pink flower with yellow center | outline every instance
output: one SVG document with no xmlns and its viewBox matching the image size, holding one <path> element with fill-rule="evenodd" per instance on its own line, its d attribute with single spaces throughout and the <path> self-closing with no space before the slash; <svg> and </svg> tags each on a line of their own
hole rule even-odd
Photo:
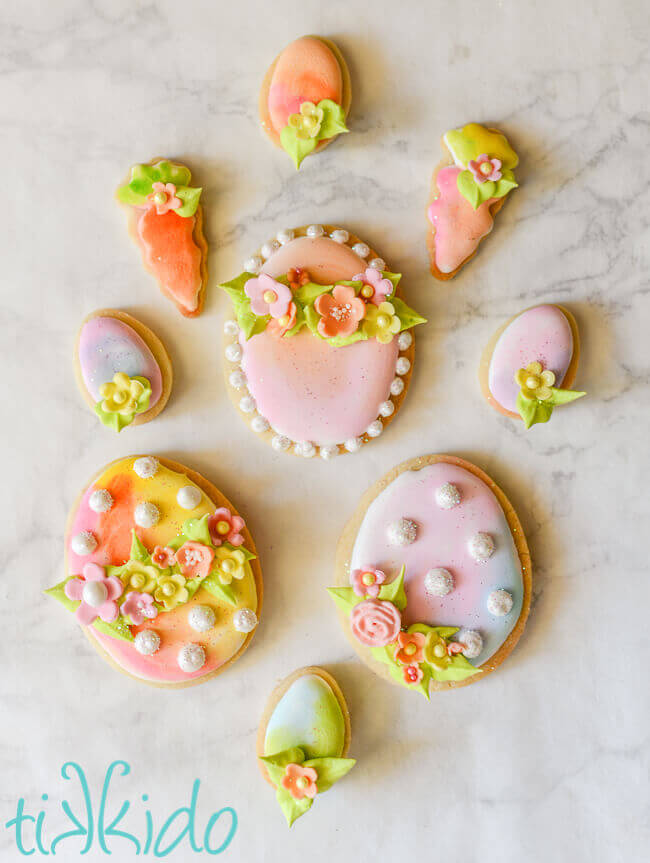
<svg viewBox="0 0 650 863">
<path fill-rule="evenodd" d="M 249 297 L 252 312 L 259 317 L 269 315 L 274 318 L 281 318 L 287 314 L 289 305 L 292 299 L 292 293 L 289 287 L 277 281 L 267 274 L 263 273 L 259 276 L 248 280 L 245 285 L 244 292 Z"/>
<path fill-rule="evenodd" d="M 481 154 L 477 160 L 470 160 L 468 163 L 468 168 L 471 172 L 476 182 L 481 184 L 487 181 L 498 181 L 502 176 L 501 170 L 502 162 L 498 158 L 490 159 L 487 154 Z"/>
<path fill-rule="evenodd" d="M 154 604 L 153 597 L 149 594 L 130 591 L 126 595 L 125 599 L 121 607 L 121 612 L 124 616 L 128 616 L 134 625 L 138 625 L 142 624 L 145 618 L 149 619 L 153 619 L 157 616 L 158 612 Z"/>
<path fill-rule="evenodd" d="M 385 581 L 386 577 L 383 571 L 370 567 L 356 569 L 352 571 L 350 578 L 351 583 L 355 594 L 362 597 L 378 598 L 380 587 Z"/>
<path fill-rule="evenodd" d="M 267 326 L 267 332 L 274 337 L 281 338 L 287 332 L 295 326 L 296 320 L 297 308 L 295 302 L 289 302 L 288 313 L 277 319 L 273 318 Z"/>
<path fill-rule="evenodd" d="M 236 515 L 232 515 L 229 509 L 222 507 L 215 510 L 214 514 L 209 517 L 207 522 L 213 544 L 218 547 L 225 541 L 236 547 L 242 545 L 244 541 L 243 537 L 240 532 L 244 528 L 245 524 L 244 519 Z"/>
<path fill-rule="evenodd" d="M 383 274 L 377 269 L 373 267 L 367 267 L 365 272 L 354 276 L 353 281 L 362 281 L 364 284 L 360 292 L 360 296 L 378 306 L 393 292 L 393 283 L 388 279 L 383 277 Z"/>
<path fill-rule="evenodd" d="M 180 547 L 176 553 L 175 558 L 185 578 L 204 578 L 209 574 L 214 555 L 214 550 L 208 546 L 194 541 L 187 541 Z"/>
<path fill-rule="evenodd" d="M 297 800 L 301 800 L 306 797 L 312 799 L 316 796 L 318 790 L 316 783 L 318 774 L 314 768 L 308 767 L 293 763 L 291 763 L 286 766 L 285 772 L 281 780 L 282 787 L 287 790 L 292 797 Z"/>
<path fill-rule="evenodd" d="M 173 565 L 175 561 L 175 551 L 169 547 L 155 546 L 151 556 L 151 559 L 154 564 L 161 569 L 166 569 Z"/>
<path fill-rule="evenodd" d="M 150 206 L 155 206 L 158 215 L 163 215 L 170 210 L 175 210 L 181 207 L 182 203 L 181 199 L 176 194 L 176 188 L 175 184 L 171 183 L 154 182 L 152 186 L 153 191 L 146 199 Z"/>
<path fill-rule="evenodd" d="M 80 600 L 80 604 L 76 610 L 75 617 L 80 624 L 86 626 L 92 624 L 98 617 L 107 624 L 115 621 L 119 614 L 119 609 L 116 601 L 121 595 L 123 591 L 123 584 L 117 576 L 106 577 L 104 567 L 94 563 L 87 563 L 83 569 L 83 578 L 75 577 L 66 582 L 63 593 L 71 600 Z"/>
<path fill-rule="evenodd" d="M 352 335 L 357 329 L 366 312 L 366 307 L 363 301 L 356 297 L 354 289 L 348 286 L 340 285 L 333 288 L 332 294 L 326 293 L 322 294 L 316 299 L 315 308 L 321 318 L 318 323 L 317 329 L 319 334 L 325 338 L 344 337 Z"/>
</svg>

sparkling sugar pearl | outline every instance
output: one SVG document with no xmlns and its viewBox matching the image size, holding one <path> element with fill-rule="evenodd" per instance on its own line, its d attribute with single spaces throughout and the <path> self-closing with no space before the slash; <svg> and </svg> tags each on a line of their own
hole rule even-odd
<svg viewBox="0 0 650 863">
<path fill-rule="evenodd" d="M 406 518 L 401 518 L 396 521 L 388 525 L 387 532 L 387 536 L 390 544 L 394 546 L 406 546 L 412 544 L 417 539 L 417 526 L 415 522 Z"/>
<path fill-rule="evenodd" d="M 427 593 L 433 596 L 444 597 L 454 590 L 454 577 L 446 568 L 434 568 L 427 572 L 424 579 L 424 586 Z"/>
</svg>

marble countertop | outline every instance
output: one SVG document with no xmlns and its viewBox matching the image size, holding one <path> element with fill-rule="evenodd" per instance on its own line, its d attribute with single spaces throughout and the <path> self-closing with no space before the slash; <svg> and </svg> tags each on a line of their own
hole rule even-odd
<svg viewBox="0 0 650 863">
<path fill-rule="evenodd" d="M 644 0 L 499 0 L 480 3 L 403 0 L 176 2 L 10 0 L 4 4 L 0 59 L 0 128 L 4 155 L 1 314 L 4 393 L 0 624 L 3 634 L 0 727 L 0 827 L 14 817 L 19 797 L 32 815 L 43 809 L 46 838 L 67 829 L 60 801 L 82 809 L 79 781 L 62 779 L 61 766 L 72 759 L 83 767 L 95 807 L 107 765 L 118 758 L 131 764 L 130 776 L 115 779 L 107 809 L 114 818 L 124 798 L 132 803 L 122 827 L 144 837 L 147 806 L 158 830 L 170 811 L 189 803 L 192 782 L 201 779 L 197 816 L 201 831 L 213 810 L 233 806 L 240 824 L 224 859 L 273 863 L 407 859 L 420 851 L 433 859 L 509 863 L 522 860 L 641 861 L 648 842 L 648 552 L 640 538 L 650 515 L 648 448 L 648 274 L 650 270 L 649 9 Z M 482 466 L 504 488 L 521 517 L 534 560 L 534 605 L 523 639 L 500 671 L 479 684 L 433 697 L 430 704 L 373 676 L 348 647 L 322 588 L 331 582 L 336 539 L 362 492 L 396 462 L 424 452 L 454 452 Z M 67 511 L 90 476 L 103 464 L 134 451 L 167 455 L 201 471 L 237 503 L 252 527 L 264 565 L 266 609 L 252 649 L 226 674 L 202 686 L 169 692 L 144 687 L 107 668 L 61 610 L 40 593 L 62 577 L 62 535 Z M 314 222 L 336 223 L 366 238 L 402 277 L 408 297 L 430 320 L 418 335 L 414 378 L 403 411 L 384 436 L 345 461 L 301 463 L 264 447 L 236 416 L 223 385 L 220 348 L 227 303 L 215 284 L 239 272 L 243 259 L 279 229 Z M 271 789 L 260 779 L 253 751 L 258 720 L 274 683 L 299 666 L 314 663 L 335 673 L 349 700 L 357 768 L 288 833 Z M 438 283 L 427 273 L 424 210 L 442 132 L 472 119 L 504 128 L 521 155 L 520 184 L 476 259 L 452 283 Z M 112 194 L 130 164 L 157 154 L 187 160 L 203 183 L 211 277 L 204 315 L 183 321 L 144 271 Z M 476 375 L 481 349 L 501 321 L 523 308 L 542 301 L 565 303 L 578 318 L 583 345 L 578 384 L 590 394 L 529 433 L 482 402 Z M 81 316 L 102 306 L 125 308 L 156 330 L 172 353 L 177 378 L 169 405 L 154 423 L 116 435 L 101 429 L 76 390 L 71 355 Z M 296 171 L 257 129 L 256 92 L 268 64 L 288 40 L 311 31 L 334 38 L 350 63 L 354 92 L 350 134 Z M 21 859 L 9 829 L 1 828 L 1 860 Z M 59 845 L 59 858 L 75 860 L 85 841 L 77 838 Z M 113 838 L 113 859 L 132 860 L 133 843 Z M 184 843 L 170 859 L 208 859 Z M 96 838 L 85 860 L 105 860 Z"/>
</svg>

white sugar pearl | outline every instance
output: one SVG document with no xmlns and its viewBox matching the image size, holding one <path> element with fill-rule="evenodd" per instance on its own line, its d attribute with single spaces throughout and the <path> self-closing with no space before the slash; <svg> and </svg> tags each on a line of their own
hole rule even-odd
<svg viewBox="0 0 650 863">
<path fill-rule="evenodd" d="M 489 594 L 487 601 L 487 608 L 490 614 L 498 617 L 507 615 L 511 612 L 513 605 L 513 597 L 509 592 L 503 589 L 496 589 Z"/>
<path fill-rule="evenodd" d="M 261 248 L 261 256 L 266 260 L 272 256 L 280 247 L 280 243 L 276 240 L 264 244 Z"/>
<path fill-rule="evenodd" d="M 73 552 L 80 556 L 85 556 L 90 554 L 97 548 L 97 541 L 92 532 L 85 530 L 73 536 L 70 543 Z"/>
<path fill-rule="evenodd" d="M 157 506 L 150 502 L 141 502 L 135 507 L 134 514 L 135 523 L 142 528 L 151 528 L 160 521 L 160 512 Z"/>
<path fill-rule="evenodd" d="M 139 458 L 134 462 L 133 469 L 136 474 L 141 478 L 146 479 L 151 478 L 156 474 L 159 467 L 159 461 L 154 457 L 148 456 Z"/>
<path fill-rule="evenodd" d="M 321 237 L 324 233 L 324 228 L 320 225 L 311 225 L 307 227 L 306 233 L 308 237 L 315 238 Z"/>
<path fill-rule="evenodd" d="M 279 243 L 283 246 L 292 241 L 295 235 L 293 230 L 289 229 L 283 229 L 277 232 L 276 238 Z"/>
<path fill-rule="evenodd" d="M 184 486 L 177 492 L 177 502 L 181 508 L 188 510 L 193 510 L 200 504 L 202 496 L 201 490 L 194 486 Z"/>
<path fill-rule="evenodd" d="M 325 446 L 320 446 L 320 457 L 324 460 L 330 460 L 335 457 L 339 454 L 339 449 L 337 445 L 329 445 Z"/>
<path fill-rule="evenodd" d="M 238 362 L 242 359 L 243 353 L 243 349 L 239 343 L 235 342 L 230 344 L 226 346 L 225 351 L 225 355 L 227 359 L 231 362 Z"/>
<path fill-rule="evenodd" d="M 435 489 L 435 500 L 437 505 L 442 509 L 448 510 L 451 509 L 459 504 L 461 500 L 461 496 L 457 487 L 451 483 L 447 482 Z"/>
<path fill-rule="evenodd" d="M 383 432 L 383 426 L 380 420 L 375 420 L 370 424 L 366 430 L 367 435 L 372 438 L 378 437 Z"/>
<path fill-rule="evenodd" d="M 281 435 L 273 435 L 271 442 L 272 448 L 277 451 L 285 451 L 291 446 L 291 441 L 288 437 Z"/>
<path fill-rule="evenodd" d="M 106 601 L 108 594 L 107 586 L 103 583 L 98 581 L 89 581 L 84 584 L 82 592 L 82 598 L 84 602 L 93 608 L 98 608 Z"/>
<path fill-rule="evenodd" d="M 233 336 L 238 334 L 240 329 L 238 323 L 234 320 L 225 320 L 223 329 L 225 334 Z"/>
<path fill-rule="evenodd" d="M 364 243 L 360 242 L 356 243 L 352 246 L 352 251 L 358 256 L 363 259 L 367 258 L 370 252 L 369 247 Z"/>
<path fill-rule="evenodd" d="M 253 413 L 256 409 L 256 403 L 253 397 L 249 395 L 242 397 L 239 403 L 240 410 L 245 413 Z"/>
<path fill-rule="evenodd" d="M 250 273 L 257 274 L 259 273 L 263 265 L 263 261 L 261 257 L 257 255 L 254 255 L 245 260 L 244 265 L 245 271 Z"/>
<path fill-rule="evenodd" d="M 342 229 L 336 229 L 330 234 L 330 238 L 334 241 L 340 244 L 344 244 L 348 242 L 349 238 L 349 231 Z"/>
<path fill-rule="evenodd" d="M 483 639 L 480 633 L 475 630 L 463 629 L 454 636 L 455 640 L 464 646 L 462 653 L 466 658 L 471 659 L 478 657 L 482 651 L 483 647 Z"/>
<path fill-rule="evenodd" d="M 145 629 L 137 633 L 134 638 L 134 647 L 141 655 L 153 655 L 159 648 L 161 639 L 159 635 L 155 630 Z"/>
<path fill-rule="evenodd" d="M 346 440 L 344 444 L 345 449 L 350 453 L 358 452 L 361 447 L 363 442 L 362 438 L 357 437 Z"/>
<path fill-rule="evenodd" d="M 405 357 L 399 357 L 396 362 L 396 373 L 399 375 L 403 375 L 407 374 L 410 368 L 411 364 L 409 360 Z"/>
<path fill-rule="evenodd" d="M 452 574 L 445 568 L 434 568 L 427 572 L 424 579 L 424 586 L 426 593 L 434 596 L 443 597 L 450 593 L 454 588 L 454 579 Z"/>
<path fill-rule="evenodd" d="M 392 382 L 390 386 L 390 391 L 393 396 L 398 396 L 403 392 L 405 384 L 400 378 L 395 378 Z"/>
<path fill-rule="evenodd" d="M 245 386 L 247 381 L 246 376 L 242 370 L 236 368 L 229 376 L 229 383 L 232 388 L 236 389 L 240 389 Z"/>
<path fill-rule="evenodd" d="M 485 562 L 493 555 L 495 548 L 494 542 L 492 538 L 489 534 L 482 532 L 478 532 L 468 541 L 468 550 L 471 557 L 478 562 Z"/>
<path fill-rule="evenodd" d="M 384 260 L 380 258 L 373 258 L 368 264 L 369 268 L 373 268 L 383 272 L 386 268 L 386 264 Z"/>
<path fill-rule="evenodd" d="M 196 672 L 205 664 L 206 658 L 204 648 L 199 644 L 193 643 L 189 643 L 182 646 L 177 655 L 177 662 L 182 671 L 189 673 Z"/>
<path fill-rule="evenodd" d="M 303 441 L 295 444 L 294 448 L 297 454 L 306 458 L 310 458 L 314 456 L 316 452 L 314 445 L 308 441 Z"/>
<path fill-rule="evenodd" d="M 257 416 L 252 419 L 251 423 L 251 427 L 253 431 L 259 434 L 266 432 L 270 428 L 270 424 L 266 418 L 262 416 Z"/>
<path fill-rule="evenodd" d="M 254 611 L 249 608 L 242 608 L 233 614 L 233 626 L 238 632 L 247 633 L 251 632 L 258 624 L 258 619 Z"/>
<path fill-rule="evenodd" d="M 403 517 L 389 524 L 387 528 L 387 535 L 389 543 L 394 546 L 406 546 L 412 544 L 417 539 L 417 526 L 415 522 L 409 519 Z"/>
<path fill-rule="evenodd" d="M 389 400 L 388 400 L 381 403 L 378 411 L 381 416 L 386 418 L 391 416 L 394 412 L 395 409 L 393 403 Z"/>
<path fill-rule="evenodd" d="M 399 334 L 398 339 L 398 346 L 400 351 L 404 351 L 408 349 L 411 345 L 413 340 L 410 332 L 404 331 Z"/>
<path fill-rule="evenodd" d="M 202 605 L 197 605 L 190 608 L 188 615 L 188 622 L 191 628 L 198 632 L 205 632 L 214 627 L 216 620 L 216 616 L 214 611 L 210 606 Z"/>
<path fill-rule="evenodd" d="M 90 509 L 97 513 L 103 513 L 109 511 L 114 503 L 113 498 L 109 491 L 105 489 L 97 489 L 91 493 L 88 503 Z"/>
</svg>

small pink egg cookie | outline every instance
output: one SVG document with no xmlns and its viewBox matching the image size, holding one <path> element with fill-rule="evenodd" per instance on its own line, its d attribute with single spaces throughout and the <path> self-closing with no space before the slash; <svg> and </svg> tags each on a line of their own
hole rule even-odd
<svg viewBox="0 0 650 863">
<path fill-rule="evenodd" d="M 494 335 L 484 350 L 479 367 L 479 378 L 483 395 L 491 406 L 504 415 L 523 420 L 526 427 L 549 420 L 556 406 L 563 405 L 583 396 L 585 392 L 570 390 L 576 376 L 580 352 L 578 328 L 574 317 L 565 307 L 552 304 L 544 304 L 527 309 L 507 321 Z"/>
<path fill-rule="evenodd" d="M 232 504 L 204 477 L 170 460 L 143 456 L 121 459 L 106 466 L 84 490 L 70 513 L 65 540 L 65 579 L 45 592 L 72 613 L 93 646 L 110 665 L 138 680 L 161 687 L 177 687 L 197 684 L 219 673 L 238 658 L 249 645 L 256 629 L 262 605 L 262 576 L 252 537 Z"/>
<path fill-rule="evenodd" d="M 251 429 L 279 452 L 290 452 L 308 459 L 318 454 L 327 461 L 340 453 L 355 452 L 371 439 L 378 437 L 396 414 L 404 398 L 413 368 L 414 341 L 411 329 L 425 319 L 407 306 L 401 296 L 400 279 L 368 246 L 342 229 L 331 226 L 311 225 L 303 228 L 282 230 L 244 263 L 244 272 L 221 286 L 230 298 L 234 317 L 225 321 L 225 371 L 230 396 Z"/>
<path fill-rule="evenodd" d="M 454 456 L 432 455 L 413 459 L 398 465 L 366 493 L 340 538 L 336 559 L 337 586 L 327 591 L 336 604 L 346 634 L 362 660 L 383 678 L 429 697 L 430 691 L 458 687 L 479 680 L 497 668 L 518 642 L 529 612 L 532 582 L 530 554 L 517 516 L 502 490 L 479 468 Z"/>
<path fill-rule="evenodd" d="M 495 215 L 503 205 L 509 192 L 518 186 L 513 175 L 518 163 L 518 157 L 503 134 L 497 130 L 471 123 L 460 129 L 451 130 L 444 135 L 442 141 L 447 156 L 434 172 L 427 215 L 429 228 L 427 238 L 432 274 L 440 280 L 450 279 L 474 256 L 482 239 L 491 232 Z"/>
</svg>

